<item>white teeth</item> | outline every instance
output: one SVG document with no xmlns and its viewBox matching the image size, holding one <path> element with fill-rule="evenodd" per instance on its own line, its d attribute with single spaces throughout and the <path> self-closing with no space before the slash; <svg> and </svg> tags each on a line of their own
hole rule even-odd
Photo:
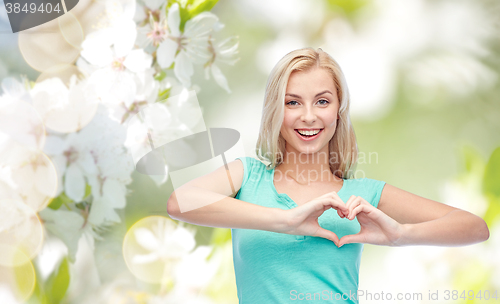
<svg viewBox="0 0 500 304">
<path fill-rule="evenodd" d="M 296 130 L 302 135 L 307 135 L 309 136 L 318 134 L 320 132 L 319 128 L 318 130 L 306 131 L 308 130 Z"/>
</svg>

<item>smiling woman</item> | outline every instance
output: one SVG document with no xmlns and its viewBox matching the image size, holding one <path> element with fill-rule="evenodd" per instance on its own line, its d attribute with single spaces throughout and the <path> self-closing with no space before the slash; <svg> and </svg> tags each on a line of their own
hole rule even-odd
<svg viewBox="0 0 500 304">
<path fill-rule="evenodd" d="M 308 71 L 294 73 L 290 76 L 285 97 L 285 115 L 281 128 L 281 135 L 293 153 L 308 153 L 321 152 L 328 153 L 328 143 L 335 133 L 338 114 L 339 102 L 337 96 L 330 92 L 335 90 L 334 84 L 328 72 L 323 69 L 315 68 Z M 301 91 L 301 95 L 290 92 Z M 327 90 L 321 91 L 323 88 L 328 88 Z"/>
<path fill-rule="evenodd" d="M 288 303 L 292 300 L 342 300 L 348 303 L 358 303 L 358 280 L 363 243 L 387 246 L 419 245 L 419 244 L 448 246 L 472 244 L 488 239 L 489 231 L 484 220 L 468 212 L 412 194 L 380 181 L 368 178 L 354 178 L 352 171 L 357 161 L 357 149 L 356 138 L 349 117 L 349 94 L 342 71 L 334 59 L 320 49 L 305 48 L 291 52 L 281 59 L 272 71 L 267 84 L 262 120 L 257 146 L 257 155 L 262 161 L 249 157 L 241 157 L 211 173 L 191 181 L 174 191 L 167 203 L 167 210 L 172 218 L 199 225 L 232 228 L 233 256 L 239 303 Z M 180 205 L 199 201 L 216 203 L 199 204 L 205 207 L 181 213 Z M 225 187 L 229 175 L 235 192 Z"/>
</svg>

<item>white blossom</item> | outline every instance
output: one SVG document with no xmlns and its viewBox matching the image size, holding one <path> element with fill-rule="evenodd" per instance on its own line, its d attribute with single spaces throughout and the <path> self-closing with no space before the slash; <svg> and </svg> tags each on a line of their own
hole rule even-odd
<svg viewBox="0 0 500 304">
<path fill-rule="evenodd" d="M 167 219 L 163 220 L 160 219 L 155 222 L 149 230 L 149 228 L 141 227 L 134 230 L 135 241 L 149 253 L 145 254 L 137 254 L 132 258 L 132 262 L 138 264 L 150 263 L 156 261 L 167 262 L 171 260 L 177 260 L 183 257 L 193 250 L 195 246 L 195 240 L 192 232 L 181 226 L 176 226 L 173 221 Z"/>
<path fill-rule="evenodd" d="M 82 128 L 89 123 L 96 112 L 98 104 L 98 99 L 90 93 L 89 95 L 88 84 L 86 79 L 78 81 L 76 75 L 72 75 L 70 80 L 69 87 L 66 87 L 60 78 L 54 77 L 35 84 L 30 93 L 32 97 L 34 107 L 38 112 L 42 118 L 45 125 L 54 131 L 67 133 L 74 132 Z"/>
<path fill-rule="evenodd" d="M 19 200 L 24 202 L 35 211 L 39 211 L 46 207 L 56 192 L 57 186 L 57 175 L 56 170 L 49 158 L 38 149 L 34 149 L 11 140 L 5 142 L 4 146 L 0 148 L 0 199 L 6 198 Z"/>
<path fill-rule="evenodd" d="M 145 2 L 145 6 L 138 4 L 138 8 L 136 13 L 135 20 L 143 23 L 143 25 L 137 27 L 138 34 L 137 35 L 136 44 L 140 47 L 146 49 L 151 46 L 158 47 L 159 44 L 167 38 L 168 34 L 168 27 L 165 7 L 167 2 L 160 0 L 150 0 Z"/>
<path fill-rule="evenodd" d="M 9 245 L 22 251 L 30 259 L 34 257 L 41 248 L 43 236 L 42 226 L 38 217 L 34 210 L 29 207 L 22 200 L 8 199 L 0 199 L 0 244 L 5 245 Z"/>
<path fill-rule="evenodd" d="M 0 98 L 0 146 L 8 140 L 12 140 L 25 146 L 35 149 L 41 149 L 45 142 L 45 131 L 43 123 L 38 113 L 32 105 L 32 100 L 26 79 L 21 82 L 14 78 L 5 78 L 1 85 L 4 92 Z"/>
<path fill-rule="evenodd" d="M 189 254 L 185 255 L 176 267 L 174 273 L 174 279 L 175 283 L 174 288 L 164 295 L 153 296 L 148 302 L 148 304 L 170 303 L 211 304 L 215 302 L 205 293 L 205 290 L 215 276 L 222 262 L 220 254 L 216 254 L 209 259 L 208 258 L 212 251 L 212 247 L 208 246 L 199 246 Z"/>
<path fill-rule="evenodd" d="M 92 26 L 95 30 L 86 36 L 81 46 L 81 55 L 76 62 L 82 77 L 72 76 L 67 85 L 57 77 L 35 82 L 5 78 L 1 84 L 3 94 L 0 98 L 0 200 L 6 198 L 14 199 L 23 207 L 18 210 L 0 207 L 0 239 L 31 243 L 30 257 L 40 249 L 45 248 L 35 263 L 42 263 L 43 280 L 50 275 L 61 256 L 67 254 L 71 263 L 70 274 L 75 285 L 69 287 L 66 297 L 71 301 L 86 290 L 101 284 L 96 261 L 92 256 L 94 249 L 94 238 L 101 239 L 100 233 L 106 226 L 122 221 L 116 210 L 125 208 L 136 155 L 149 153 L 152 138 L 156 147 L 203 130 L 202 113 L 193 90 L 200 90 L 190 82 L 194 72 L 193 64 L 205 64 L 206 73 L 212 75 L 218 84 L 229 92 L 227 81 L 218 68 L 219 63 L 234 63 L 232 57 L 236 52 L 237 44 L 232 44 L 230 39 L 216 44 L 210 35 L 223 27 L 216 16 L 208 12 L 204 12 L 187 21 L 183 30 L 180 30 L 180 7 L 187 9 L 187 1 L 177 1 L 167 10 L 169 2 L 162 0 L 144 0 L 138 5 L 135 0 L 106 0 L 98 3 L 103 9 Z M 162 271 L 160 296 L 152 296 L 133 287 L 134 282 L 125 282 L 131 290 L 113 290 L 108 298 L 96 293 L 92 303 L 126 301 L 141 298 L 143 302 L 165 301 L 169 303 L 213 303 L 206 295 L 197 295 L 213 278 L 219 266 L 220 258 L 207 259 L 213 248 L 206 246 L 195 247 L 194 231 L 165 221 L 156 225 L 135 229 L 134 236 L 140 253 L 132 256 L 132 264 L 143 267 L 155 267 L 155 263 L 169 264 Z M 43 240 L 32 227 L 38 223 L 60 242 L 57 255 L 41 245 Z M 168 166 L 163 176 L 150 176 L 159 186 L 168 179 Z M 176 282 L 175 286 L 166 293 L 166 273 Z M 12 300 L 0 287 L 0 298 L 7 302 Z M 134 121 L 137 113 L 145 114 L 145 119 Z M 157 65 L 153 65 L 153 54 L 156 50 Z M 44 208 L 52 201 L 51 208 Z"/>
<path fill-rule="evenodd" d="M 168 10 L 167 22 L 169 31 L 168 38 L 159 45 L 157 52 L 157 60 L 160 66 L 165 69 L 170 67 L 174 63 L 174 71 L 176 76 L 185 87 L 191 87 L 191 77 L 194 72 L 193 67 L 193 63 L 205 63 L 210 57 L 208 50 L 208 39 L 214 25 L 219 19 L 213 14 L 208 12 L 204 12 L 187 21 L 183 33 L 180 29 L 180 13 L 178 4 L 174 3 Z"/>
<path fill-rule="evenodd" d="M 45 228 L 62 241 L 63 241 L 67 248 L 69 260 L 73 262 L 75 261 L 76 254 L 78 247 L 78 242 L 84 231 L 90 231 L 91 229 L 90 225 L 85 225 L 85 220 L 83 216 L 76 212 L 62 209 L 54 210 L 50 208 L 46 208 L 40 212 L 40 216 L 44 221 Z"/>
<path fill-rule="evenodd" d="M 8 285 L 4 284 L 0 284 L 0 303 L 7 304 L 20 304 L 23 302 L 16 299 L 14 292 Z"/>
<path fill-rule="evenodd" d="M 71 133 L 63 137 L 53 135 L 48 138 L 45 150 L 58 165 L 60 177 L 64 176 L 64 190 L 66 195 L 77 203 L 84 198 L 86 184 L 90 185 L 93 199 L 88 221 L 95 225 L 100 225 L 108 221 L 121 222 L 114 209 L 125 207 L 126 185 L 131 182 L 131 174 L 134 168 L 129 154 L 123 145 L 125 138 L 125 130 L 123 126 L 109 118 L 102 107 L 94 118 L 85 128 L 76 133 Z"/>
<path fill-rule="evenodd" d="M 170 97 L 166 100 L 146 106 L 136 115 L 129 120 L 127 126 L 127 137 L 125 145 L 131 153 L 136 166 L 141 158 L 154 149 L 174 140 L 176 140 L 203 130 L 196 130 L 195 128 L 203 118 L 201 110 L 197 101 L 196 96 L 194 91 L 188 91 L 183 88 L 178 95 Z M 157 185 L 163 184 L 168 179 L 168 167 L 166 166 L 164 175 L 147 175 L 154 180 Z M 176 84 L 176 80 L 168 77 L 166 81 L 173 81 L 167 85 Z M 178 93 L 176 89 L 182 86 L 174 85 L 171 92 Z"/>
<path fill-rule="evenodd" d="M 212 75 L 219 86 L 220 86 L 229 93 L 231 92 L 226 78 L 220 69 L 217 64 L 222 63 L 233 65 L 239 60 L 233 57 L 238 51 L 238 42 L 235 37 L 230 37 L 216 44 L 211 38 L 209 41 L 210 45 L 209 49 L 212 55 L 211 59 L 205 64 L 205 76 L 208 80 L 210 74 Z"/>
<path fill-rule="evenodd" d="M 98 98 L 109 110 L 112 117 L 120 122 L 126 120 L 129 112 L 133 112 L 138 106 L 155 101 L 158 93 L 158 83 L 153 79 L 154 71 L 151 67 L 153 57 L 142 49 L 135 49 L 134 45 L 137 34 L 136 24 L 133 20 L 133 14 L 123 12 L 122 16 L 117 13 L 114 20 L 110 21 L 110 26 L 91 33 L 83 40 L 81 56 L 86 62 L 80 60 L 76 63 L 88 72 L 88 85 L 89 95 L 93 94 L 92 98 Z M 90 68 L 86 63 L 91 64 Z"/>
<path fill-rule="evenodd" d="M 28 88 L 27 79 L 23 78 L 23 83 L 12 77 L 8 77 L 3 79 L 1 85 L 3 92 L 2 98 L 5 98 L 10 101 L 15 100 L 24 99 L 22 98 L 28 97 Z"/>
<path fill-rule="evenodd" d="M 195 250 L 188 255 L 184 256 L 180 263 L 177 266 L 175 270 L 175 280 L 179 288 L 183 288 L 189 290 L 201 291 L 205 287 L 210 284 L 211 280 L 217 272 L 221 263 L 221 255 L 217 254 L 208 259 L 209 256 L 212 252 L 213 248 L 210 246 L 198 246 Z"/>
<path fill-rule="evenodd" d="M 35 211 L 43 209 L 49 202 L 55 192 L 57 180 L 55 170 L 50 161 L 40 150 L 45 143 L 45 129 L 38 113 L 31 104 L 32 101 L 26 79 L 22 83 L 12 77 L 2 80 L 2 86 L 4 93 L 0 98 L 0 199 L 9 198 L 23 201 Z"/>
</svg>

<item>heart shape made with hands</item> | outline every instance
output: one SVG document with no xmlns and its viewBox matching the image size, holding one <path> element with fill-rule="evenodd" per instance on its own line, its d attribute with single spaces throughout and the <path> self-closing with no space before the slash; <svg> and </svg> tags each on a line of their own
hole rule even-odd
<svg viewBox="0 0 500 304">
<path fill-rule="evenodd" d="M 361 227 L 360 231 L 356 234 L 346 235 L 341 238 L 337 245 L 340 249 L 344 244 L 355 243 L 362 243 L 379 245 L 394 246 L 401 236 L 403 230 L 402 225 L 368 202 L 360 196 L 356 196 L 352 195 L 346 203 L 347 211 L 342 211 L 337 209 L 337 213 L 341 218 L 345 218 L 351 220 L 357 219 Z"/>
</svg>

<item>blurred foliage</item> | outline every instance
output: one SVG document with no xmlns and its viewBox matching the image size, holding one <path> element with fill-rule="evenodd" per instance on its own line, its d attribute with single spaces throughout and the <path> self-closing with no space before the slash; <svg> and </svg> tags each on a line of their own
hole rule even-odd
<svg viewBox="0 0 500 304">
<path fill-rule="evenodd" d="M 48 206 L 50 208 L 54 210 L 56 210 L 60 208 L 63 204 L 67 204 L 72 202 L 72 201 L 63 191 L 59 196 L 53 199 L 52 200 Z"/>
<path fill-rule="evenodd" d="M 489 204 L 488 208 L 484 217 L 485 221 L 490 225 L 493 225 L 498 218 L 500 214 L 500 147 L 495 149 L 488 161 L 485 168 L 483 180 L 483 185 L 482 189 L 485 196 L 487 197 Z"/>
<path fill-rule="evenodd" d="M 491 231 L 496 225 L 500 225 L 499 217 L 500 213 L 500 147 L 495 149 L 486 163 L 477 151 L 472 146 L 465 146 L 462 151 L 466 175 L 479 175 L 481 179 L 482 194 L 486 197 L 488 204 L 487 209 L 483 217 L 488 226 Z M 484 303 L 484 301 L 497 301 L 498 297 L 495 299 L 496 286 L 492 283 L 492 278 L 495 274 L 495 269 L 479 260 L 479 256 L 478 259 L 464 260 L 459 264 L 454 264 L 454 276 L 453 285 L 454 289 L 458 291 L 456 301 L 460 303 Z M 488 250 L 495 250 L 493 247 Z M 490 245 L 486 242 L 484 245 Z"/>
<path fill-rule="evenodd" d="M 213 255 L 216 251 L 218 247 L 222 247 L 226 245 L 231 242 L 231 236 L 232 238 L 231 229 L 221 228 L 214 228 L 211 237 L 210 244 L 214 246 L 210 254 L 207 258 L 208 261 Z"/>
<path fill-rule="evenodd" d="M 455 290 L 457 290 L 457 298 L 453 299 L 453 293 L 450 293 L 451 300 L 455 300 L 452 302 L 467 303 L 484 303 L 482 299 L 480 299 L 475 297 L 487 290 L 491 290 L 493 286 L 489 285 L 491 274 L 491 269 L 485 265 L 476 261 L 466 261 L 462 265 L 458 265 L 457 269 L 455 273 L 453 285 Z M 443 293 L 441 297 L 446 296 Z"/>
<path fill-rule="evenodd" d="M 351 16 L 367 5 L 367 4 L 371 2 L 370 0 L 329 0 L 325 2 L 328 4 L 329 9 L 335 11 L 342 10 L 347 16 Z"/>
<path fill-rule="evenodd" d="M 53 273 L 44 281 L 41 278 L 38 272 L 36 272 L 36 282 L 34 291 L 31 297 L 27 303 L 32 304 L 52 304 L 61 303 L 66 294 L 70 282 L 69 263 L 66 257 L 61 260 Z"/>
<path fill-rule="evenodd" d="M 76 207 L 80 209 L 85 209 L 81 207 L 86 200 L 88 199 L 91 194 L 91 186 L 87 183 L 84 196 L 82 200 L 82 202 L 76 202 L 74 201 L 70 198 L 63 192 L 57 197 L 53 199 L 52 200 L 48 206 L 50 208 L 54 210 L 60 209 L 59 208 L 63 205 L 64 205 L 69 208 L 69 204 L 72 203 L 76 203 Z"/>
<path fill-rule="evenodd" d="M 56 269 L 49 277 L 45 283 L 45 291 L 50 303 L 60 303 L 64 297 L 68 288 L 70 279 L 69 272 L 68 258 L 63 258 Z"/>
<path fill-rule="evenodd" d="M 468 145 L 463 147 L 462 151 L 464 166 L 466 173 L 475 173 L 473 172 L 480 173 L 482 176 L 483 172 L 484 174 L 485 162 L 478 151 L 474 148 Z"/>
<path fill-rule="evenodd" d="M 218 228 L 214 228 L 210 243 L 214 245 L 221 246 L 225 245 L 225 244 L 231 240 L 231 229 Z"/>
<path fill-rule="evenodd" d="M 493 196 L 500 197 L 500 147 L 495 149 L 492 154 L 488 162 L 484 173 L 483 192 L 485 195 L 489 195 Z"/>
<path fill-rule="evenodd" d="M 33 292 L 30 298 L 28 299 L 27 304 L 50 304 L 50 303 L 46 294 L 44 291 L 40 274 L 36 270 L 36 278 L 35 287 Z"/>
<path fill-rule="evenodd" d="M 167 9 L 174 3 L 179 3 L 181 20 L 180 26 L 180 30 L 183 31 L 185 26 L 186 22 L 191 19 L 195 16 L 203 12 L 211 10 L 219 0 L 182 0 L 178 1 L 169 1 Z"/>
<path fill-rule="evenodd" d="M 20 298 L 30 294 L 33 290 L 33 285 L 34 275 L 35 269 L 31 263 L 26 263 L 12 267 L 16 285 L 17 289 L 15 291 L 16 295 Z M 26 258 L 26 256 L 23 257 Z"/>
</svg>

